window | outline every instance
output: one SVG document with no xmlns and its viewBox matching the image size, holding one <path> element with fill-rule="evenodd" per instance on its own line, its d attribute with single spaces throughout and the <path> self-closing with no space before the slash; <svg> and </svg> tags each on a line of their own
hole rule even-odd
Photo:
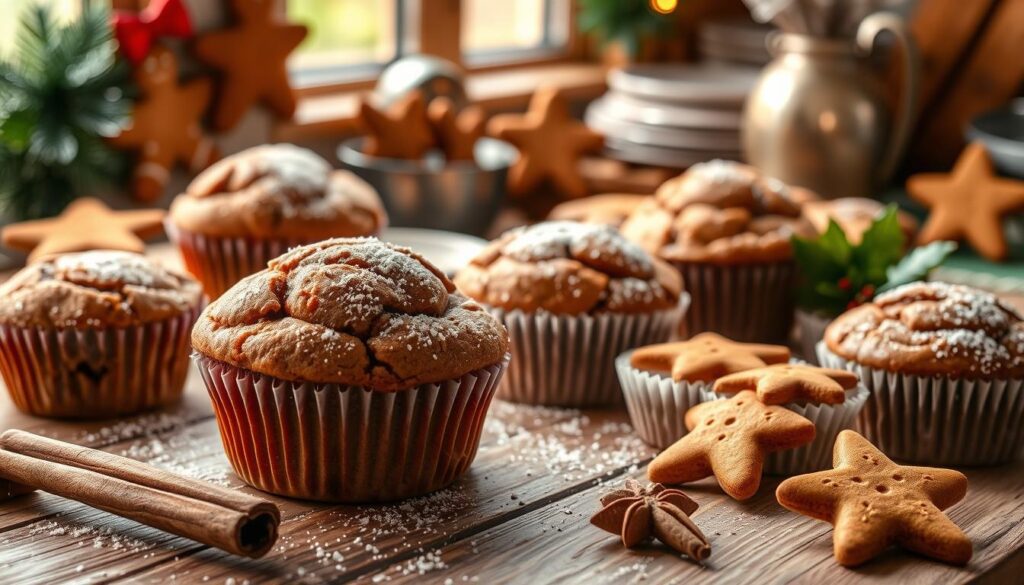
<svg viewBox="0 0 1024 585">
<path fill-rule="evenodd" d="M 310 32 L 306 39 L 289 61 L 289 67 L 298 86 L 319 85 L 372 76 L 386 63 L 401 53 L 400 47 L 401 5 L 400 0 L 286 0 L 288 20 L 308 25 Z"/>
<path fill-rule="evenodd" d="M 549 54 L 565 47 L 568 41 L 569 21 L 568 0 L 507 0 L 499 3 L 489 0 L 462 0 L 461 31 L 461 45 L 463 58 L 470 64 L 504 62 Z"/>
<path fill-rule="evenodd" d="M 35 5 L 42 5 L 50 7 L 53 15 L 58 22 L 65 22 L 75 17 L 80 12 L 83 0 L 3 0 L 2 15 L 0 15 L 0 55 L 8 55 L 14 45 L 24 17 L 28 8 Z"/>
</svg>

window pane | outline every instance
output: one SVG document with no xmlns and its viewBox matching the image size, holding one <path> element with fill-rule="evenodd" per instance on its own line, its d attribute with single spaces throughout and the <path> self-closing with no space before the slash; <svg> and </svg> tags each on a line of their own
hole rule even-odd
<svg viewBox="0 0 1024 585">
<path fill-rule="evenodd" d="M 308 25 L 310 33 L 288 62 L 292 70 L 300 75 L 329 73 L 353 66 L 385 63 L 396 55 L 396 18 L 397 0 L 287 0 L 287 13 L 290 20 Z"/>
<path fill-rule="evenodd" d="M 0 55 L 8 55 L 10 50 L 13 46 L 26 10 L 30 6 L 38 4 L 50 7 L 52 13 L 58 22 L 65 22 L 77 16 L 81 10 L 82 0 L 0 0 L 2 4 L 0 19 Z"/>
<path fill-rule="evenodd" d="M 489 0 L 462 0 L 462 18 L 461 29 L 463 53 L 470 56 L 497 52 L 552 48 L 564 44 L 567 37 L 567 4 L 565 0 L 506 0 L 500 3 Z"/>
</svg>

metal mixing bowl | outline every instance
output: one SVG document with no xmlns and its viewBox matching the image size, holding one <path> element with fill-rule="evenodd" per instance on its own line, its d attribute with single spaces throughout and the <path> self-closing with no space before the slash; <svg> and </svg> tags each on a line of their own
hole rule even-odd
<svg viewBox="0 0 1024 585">
<path fill-rule="evenodd" d="M 1024 178 L 1024 97 L 1012 101 L 1008 107 L 983 113 L 972 120 L 967 130 L 968 139 L 981 141 L 985 146 L 995 165 L 1001 172 L 1016 178 Z"/>
<path fill-rule="evenodd" d="M 505 197 L 507 172 L 518 156 L 517 150 L 508 142 L 482 137 L 475 146 L 475 161 L 458 161 L 447 163 L 440 153 L 431 153 L 423 160 L 410 160 L 372 157 L 362 152 L 362 138 L 355 138 L 343 142 L 338 149 L 338 157 L 344 166 L 371 184 L 380 195 L 388 212 L 390 225 L 400 227 L 415 227 L 484 235 L 495 218 Z"/>
</svg>

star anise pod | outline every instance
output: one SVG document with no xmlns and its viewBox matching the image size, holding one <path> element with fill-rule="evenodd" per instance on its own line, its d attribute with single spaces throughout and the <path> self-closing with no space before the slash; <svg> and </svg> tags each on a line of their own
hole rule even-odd
<svg viewBox="0 0 1024 585">
<path fill-rule="evenodd" d="M 627 479 L 624 487 L 609 493 L 601 498 L 602 509 L 591 518 L 591 523 L 606 531 L 620 536 L 625 547 L 632 548 L 653 537 L 670 547 L 700 562 L 710 555 L 710 543 L 689 517 L 699 505 L 679 490 L 666 488 L 661 484 L 654 483 L 645 487 L 633 479 Z"/>
</svg>

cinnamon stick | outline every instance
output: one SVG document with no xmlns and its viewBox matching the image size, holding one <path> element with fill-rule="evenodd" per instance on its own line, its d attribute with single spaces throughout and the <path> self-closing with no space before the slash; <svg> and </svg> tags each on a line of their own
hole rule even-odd
<svg viewBox="0 0 1024 585">
<path fill-rule="evenodd" d="M 128 458 L 16 430 L 9 430 L 0 435 L 0 477 L 14 483 L 13 492 L 25 492 L 25 487 L 37 489 L 74 500 L 126 518 L 236 554 L 256 558 L 264 555 L 276 541 L 281 512 L 273 503 L 233 490 L 174 474 Z"/>
</svg>

